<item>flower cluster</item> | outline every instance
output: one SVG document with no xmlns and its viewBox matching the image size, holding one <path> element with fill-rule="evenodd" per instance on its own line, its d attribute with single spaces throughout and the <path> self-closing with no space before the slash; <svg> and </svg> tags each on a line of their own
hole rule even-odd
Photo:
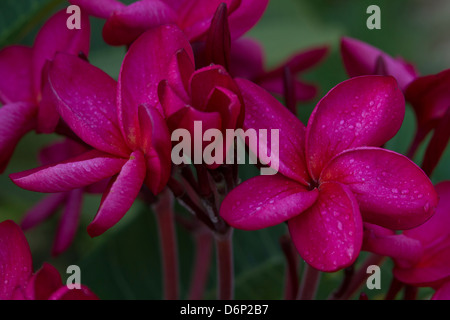
<svg viewBox="0 0 450 320">
<path fill-rule="evenodd" d="M 287 239 L 291 239 L 294 251 L 286 260 L 288 266 L 287 283 L 296 281 L 296 256 L 306 261 L 308 275 L 314 280 L 318 272 L 333 272 L 354 266 L 362 250 L 394 260 L 393 275 L 397 285 L 394 295 L 403 287 L 431 287 L 436 290 L 433 299 L 450 299 L 449 212 L 450 187 L 447 181 L 433 186 L 430 177 L 446 148 L 450 135 L 450 70 L 421 77 L 413 65 L 359 40 L 343 37 L 341 43 L 342 62 L 351 79 L 344 79 L 319 100 L 305 126 L 297 116 L 298 104 L 318 97 L 318 87 L 300 79 L 300 74 L 315 66 L 325 58 L 330 47 L 324 45 L 297 52 L 277 67 L 269 69 L 265 66 L 263 47 L 255 40 L 241 37 L 258 22 L 266 9 L 269 0 L 181 0 L 141 0 L 128 5 L 116 0 L 70 0 L 71 5 L 81 6 L 81 29 L 70 30 L 65 26 L 68 15 L 65 10 L 57 12 L 41 28 L 32 47 L 14 45 L 1 49 L 0 55 L 0 171 L 5 171 L 17 145 L 28 131 L 64 137 L 41 151 L 40 167 L 9 174 L 14 184 L 26 190 L 49 194 L 25 215 L 20 226 L 10 220 L 0 223 L 0 285 L 0 299 L 97 299 L 87 286 L 72 291 L 63 285 L 58 271 L 48 263 L 32 274 L 31 253 L 22 231 L 35 227 L 64 207 L 51 253 L 58 255 L 69 249 L 79 228 L 83 193 L 102 194 L 96 215 L 86 229 L 91 238 L 100 236 L 119 223 L 138 199 L 152 207 L 158 222 L 164 278 L 164 298 L 180 298 L 175 219 L 197 238 L 197 257 L 209 258 L 211 238 L 216 242 L 218 277 L 218 299 L 233 298 L 232 229 L 240 229 L 248 232 L 286 223 Z M 231 131 L 239 132 L 249 153 L 259 155 L 257 166 L 275 168 L 276 174 L 255 176 L 244 181 L 239 178 L 238 159 L 224 165 L 225 156 L 237 150 L 235 144 L 200 141 L 200 149 L 193 144 L 185 157 L 190 158 L 216 145 L 214 163 L 173 164 L 173 133 L 179 129 L 205 138 L 212 130 L 225 136 Z M 88 16 L 104 19 L 103 38 L 107 44 L 127 48 L 117 80 L 89 62 L 90 26 Z M 413 106 L 417 121 L 417 134 L 406 156 L 383 147 L 396 135 L 403 123 L 406 101 Z M 193 298 L 202 298 L 210 262 L 200 260 L 194 270 Z M 252 140 L 248 132 L 277 130 L 280 142 L 275 151 L 272 138 Z M 420 167 L 413 161 L 417 148 L 432 130 L 433 134 Z M 291 283 L 290 297 L 307 298 L 308 284 L 299 288 Z M 191 214 L 187 217 L 174 212 L 174 198 Z M 275 153 L 269 164 L 264 154 Z M 349 291 L 335 297 L 350 296 Z M 198 133 L 197 122 L 203 125 Z"/>
</svg>

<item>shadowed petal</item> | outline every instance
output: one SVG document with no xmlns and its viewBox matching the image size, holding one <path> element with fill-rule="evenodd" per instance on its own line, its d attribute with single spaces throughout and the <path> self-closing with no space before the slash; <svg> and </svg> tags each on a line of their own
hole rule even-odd
<svg viewBox="0 0 450 320">
<path fill-rule="evenodd" d="M 257 85 L 245 79 L 236 79 L 235 81 L 241 91 L 245 106 L 245 112 L 244 129 L 247 130 L 251 128 L 256 130 L 263 129 L 269 130 L 274 129 L 279 129 L 279 166 L 278 171 L 287 177 L 295 180 L 307 185 L 309 179 L 305 163 L 304 150 L 305 140 L 305 126 L 286 108 L 277 100 L 266 91 Z M 260 148 L 268 149 L 267 154 L 270 153 L 270 139 L 268 139 L 267 145 L 261 145 Z M 252 150 L 256 155 L 258 150 Z"/>
<path fill-rule="evenodd" d="M 66 250 L 72 243 L 78 229 L 79 221 L 81 213 L 82 199 L 83 193 L 83 189 L 79 188 L 69 192 L 66 204 L 63 212 L 59 222 L 52 250 L 52 255 L 56 256 L 60 254 Z"/>
<path fill-rule="evenodd" d="M 39 224 L 47 219 L 55 213 L 59 206 L 63 203 L 67 196 L 67 193 L 57 193 L 46 196 L 36 205 L 30 210 L 26 214 L 20 225 L 23 230 L 27 230 Z"/>
<path fill-rule="evenodd" d="M 7 166 L 16 146 L 24 135 L 33 129 L 36 125 L 35 115 L 37 110 L 35 106 L 29 103 L 21 102 L 5 104 L 4 106 L 0 107 L 0 173 L 3 173 Z"/>
<path fill-rule="evenodd" d="M 86 229 L 91 237 L 99 236 L 113 226 L 123 217 L 133 204 L 142 186 L 145 177 L 146 167 L 144 156 L 141 151 L 136 151 L 131 154 L 130 158 L 126 163 L 116 178 L 111 180 L 110 185 L 108 189 L 103 196 L 101 204 L 96 216 Z"/>
<path fill-rule="evenodd" d="M 363 76 L 344 81 L 335 87 L 323 98 L 319 101 L 308 122 L 306 137 L 306 150 L 308 167 L 313 178 L 317 179 L 322 169 L 332 157 L 347 149 L 364 146 L 373 146 L 378 147 L 382 145 L 394 136 L 400 128 L 404 118 L 405 108 L 405 103 L 403 95 L 394 78 L 381 76 Z"/>
<path fill-rule="evenodd" d="M 303 82 L 295 79 L 293 82 L 295 94 L 296 101 L 307 101 L 315 97 L 318 91 L 317 86 Z M 268 91 L 275 93 L 283 97 L 285 91 L 284 86 L 283 78 L 269 78 L 263 77 L 262 79 L 258 80 L 258 84 L 262 87 Z"/>
<path fill-rule="evenodd" d="M 435 293 L 432 297 L 431 300 L 450 300 L 450 281 L 447 281 L 446 283 L 438 288 Z"/>
<path fill-rule="evenodd" d="M 417 74 L 412 66 L 400 59 L 395 59 L 382 51 L 368 44 L 358 40 L 346 37 L 341 39 L 341 52 L 343 61 L 348 74 L 351 77 L 374 74 L 377 68 L 377 62 L 380 57 L 384 60 L 384 67 L 386 74 L 394 76 L 398 82 L 401 89 L 405 90 L 408 85 L 417 75 Z"/>
<path fill-rule="evenodd" d="M 32 68 L 33 82 L 33 89 L 36 96 L 40 95 L 42 87 L 42 70 L 47 60 L 52 60 L 57 52 L 62 52 L 77 56 L 81 52 L 87 56 L 89 52 L 90 38 L 90 26 L 89 19 L 87 14 L 81 13 L 81 29 L 76 29 L 70 30 L 67 26 L 67 19 L 72 15 L 67 13 L 65 8 L 51 17 L 40 30 L 36 38 L 33 48 Z"/>
<path fill-rule="evenodd" d="M 123 134 L 129 140 L 135 137 L 138 142 L 140 139 L 136 130 L 139 126 L 138 115 L 138 107 L 143 104 L 152 107 L 158 106 L 158 85 L 160 81 L 168 78 L 168 67 L 174 56 L 180 49 L 183 49 L 193 62 L 194 61 L 192 49 L 188 41 L 182 31 L 175 26 L 163 26 L 146 32 L 137 40 L 132 44 L 124 59 L 121 69 L 118 82 L 118 94 L 117 99 L 118 103 L 119 119 Z"/>
<path fill-rule="evenodd" d="M 100 18 L 107 19 L 115 11 L 122 9 L 126 7 L 126 5 L 119 1 L 115 0 L 98 0 L 94 1 L 90 0 L 68 0 L 71 4 L 80 6 L 84 10 L 90 15 Z"/>
<path fill-rule="evenodd" d="M 313 267 L 321 271 L 332 272 L 346 267 L 352 264 L 359 254 L 361 248 L 363 235 L 363 230 L 361 217 L 356 199 L 350 190 L 345 186 L 339 183 L 321 183 L 319 190 L 319 195 L 315 204 L 307 210 L 298 216 L 290 220 L 288 224 L 291 237 L 301 257 L 309 264 Z"/>
<path fill-rule="evenodd" d="M 116 83 L 112 78 L 102 71 L 83 60 L 71 55 L 63 54 L 58 54 L 55 58 L 50 68 L 49 75 L 49 83 L 58 101 L 58 105 L 61 116 L 69 126 L 83 141 L 99 150 L 121 156 L 128 156 L 129 152 L 119 128 L 116 107 Z M 70 77 L 66 76 L 70 73 Z"/>
<path fill-rule="evenodd" d="M 231 48 L 231 61 L 230 72 L 234 77 L 238 77 L 245 78 L 251 80 L 264 73 L 264 52 L 262 47 L 260 43 L 254 39 L 248 38 L 243 38 L 233 41 Z"/>
<path fill-rule="evenodd" d="M 32 191 L 50 193 L 68 191 L 90 185 L 94 183 L 115 175 L 120 170 L 127 160 L 122 158 L 117 158 L 99 151 L 93 150 L 76 157 L 57 164 L 48 165 L 18 173 L 11 174 L 10 177 L 15 184 L 22 188 Z"/>
<path fill-rule="evenodd" d="M 68 286 L 63 286 L 55 292 L 49 297 L 49 300 L 99 300 L 99 298 L 87 287 L 83 285 L 82 284 L 80 289 L 71 289 L 70 290 Z"/>
<path fill-rule="evenodd" d="M 255 230 L 279 224 L 292 218 L 300 214 L 311 206 L 316 201 L 318 194 L 317 190 L 309 191 L 302 185 L 279 174 L 272 176 L 257 176 L 244 182 L 231 191 L 224 200 L 220 209 L 220 214 L 225 221 L 233 227 L 246 230 Z"/>
<path fill-rule="evenodd" d="M 170 7 L 162 1 L 158 0 L 147 0 L 143 1 L 137 1 L 119 10 L 114 11 L 111 16 L 107 19 L 103 29 L 103 37 L 106 43 L 117 46 L 122 45 L 129 44 L 136 40 L 141 34 L 150 29 L 166 24 L 175 23 L 176 19 L 176 14 Z"/>
<path fill-rule="evenodd" d="M 25 295 L 26 299 L 31 300 L 47 300 L 51 295 L 63 285 L 61 277 L 58 270 L 53 266 L 47 263 L 44 263 L 41 269 L 36 272 L 30 279 L 25 290 Z"/>
<path fill-rule="evenodd" d="M 361 212 L 365 221 L 391 229 L 409 229 L 421 224 L 433 215 L 438 201 L 437 194 L 431 182 L 424 172 L 414 163 L 406 157 L 397 153 L 388 150 L 377 148 L 356 148 L 342 153 L 334 158 L 325 168 L 320 177 L 320 181 L 337 181 L 349 186 L 359 202 Z"/>
<path fill-rule="evenodd" d="M 5 48 L 0 51 L 0 102 L 4 104 L 15 102 L 36 102 L 35 98 L 32 91 L 31 78 L 31 71 L 32 49 L 28 47 L 18 45 L 14 45 Z"/>
<path fill-rule="evenodd" d="M 16 287 L 25 285 L 32 272 L 32 259 L 30 249 L 27 240 L 19 226 L 10 219 L 0 223 L 0 283 L 2 284 L 0 287 L 0 300 L 6 300 L 10 299 Z"/>
</svg>

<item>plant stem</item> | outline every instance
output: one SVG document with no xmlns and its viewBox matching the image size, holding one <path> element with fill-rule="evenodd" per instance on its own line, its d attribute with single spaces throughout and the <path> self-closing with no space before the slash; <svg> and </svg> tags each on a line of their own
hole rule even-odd
<svg viewBox="0 0 450 320">
<path fill-rule="evenodd" d="M 179 299 L 179 281 L 178 258 L 178 253 L 175 228 L 173 206 L 173 198 L 170 193 L 166 191 L 161 193 L 159 201 L 153 206 L 156 214 L 156 218 L 158 226 L 159 236 L 161 248 L 162 267 L 163 275 L 164 297 L 167 300 L 174 300 Z"/>
<path fill-rule="evenodd" d="M 300 289 L 296 300 L 314 300 L 318 287 L 320 280 L 321 272 L 307 264 L 305 264 L 304 272 L 302 277 Z"/>
<path fill-rule="evenodd" d="M 218 286 L 218 299 L 223 300 L 230 300 L 234 298 L 234 275 L 232 241 L 232 230 L 230 227 L 230 230 L 224 234 L 215 233 L 215 239 L 217 260 Z"/>
<path fill-rule="evenodd" d="M 189 295 L 189 300 L 198 300 L 203 298 L 203 296 L 211 264 L 212 242 L 212 236 L 210 230 L 195 230 L 193 231 L 195 239 L 196 255 L 193 270 L 190 290 Z"/>
<path fill-rule="evenodd" d="M 299 280 L 298 273 L 299 263 L 298 254 L 292 243 L 292 241 L 289 235 L 283 235 L 280 239 L 280 244 L 286 260 L 285 283 L 285 291 L 284 300 L 293 300 L 297 297 L 299 284 Z"/>
</svg>

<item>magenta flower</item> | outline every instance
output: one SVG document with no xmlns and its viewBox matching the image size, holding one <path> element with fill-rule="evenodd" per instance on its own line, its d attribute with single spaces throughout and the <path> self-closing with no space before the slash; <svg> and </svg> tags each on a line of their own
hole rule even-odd
<svg viewBox="0 0 450 320">
<path fill-rule="evenodd" d="M 32 258 L 28 242 L 19 226 L 10 220 L 0 223 L 0 284 L 0 300 L 98 300 L 98 297 L 87 287 L 82 284 L 80 289 L 71 289 L 62 283 L 61 277 L 57 269 L 48 263 L 44 263 L 41 269 L 33 274 Z"/>
<path fill-rule="evenodd" d="M 117 223 L 130 208 L 144 183 L 155 195 L 164 188 L 170 176 L 171 164 L 170 156 L 171 142 L 167 126 L 157 107 L 156 92 L 158 87 L 153 78 L 147 78 L 149 71 L 164 70 L 163 55 L 159 55 L 159 51 L 152 50 L 145 56 L 137 54 L 132 45 L 123 62 L 118 83 L 102 71 L 79 58 L 63 53 L 57 54 L 50 66 L 48 80 L 62 118 L 67 124 L 83 141 L 95 149 L 59 163 L 10 175 L 11 179 L 19 186 L 28 190 L 42 192 L 64 192 L 88 186 L 108 178 L 112 178 L 104 194 L 96 217 L 88 227 L 88 233 L 92 236 L 98 236 Z M 162 27 L 169 32 L 154 31 L 164 43 L 170 35 L 170 28 Z M 144 63 L 141 59 L 147 60 L 151 63 Z"/>
<path fill-rule="evenodd" d="M 394 58 L 381 50 L 359 40 L 347 37 L 343 37 L 341 40 L 341 53 L 344 65 L 349 76 L 352 77 L 364 75 L 391 75 L 395 77 L 399 84 L 400 88 L 404 91 L 407 87 L 418 75 L 417 71 L 415 70 L 414 66 L 400 58 Z"/>
<path fill-rule="evenodd" d="M 78 228 L 83 196 L 84 192 L 91 193 L 101 193 L 105 191 L 108 181 L 104 180 L 96 184 L 82 188 L 48 195 L 27 212 L 21 223 L 22 230 L 27 230 L 32 228 L 45 221 L 57 212 L 60 207 L 64 208 L 59 222 L 52 250 L 52 255 L 58 255 L 65 251 L 72 243 Z M 43 149 L 40 154 L 40 161 L 42 165 L 48 165 L 60 162 L 73 157 L 78 156 L 90 149 L 70 139 L 67 139 L 61 142 L 55 143 Z"/>
<path fill-rule="evenodd" d="M 430 175 L 439 161 L 448 143 L 450 136 L 450 68 L 435 75 L 430 75 L 417 78 L 410 84 L 406 90 L 405 95 L 406 99 L 410 102 L 415 111 L 417 123 L 417 133 L 412 147 L 413 152 L 417 147 L 425 138 L 430 131 L 434 129 L 435 131 L 426 151 L 422 167 L 426 173 Z"/>
<path fill-rule="evenodd" d="M 88 55 L 90 34 L 89 20 L 87 16 L 82 15 L 82 30 L 70 30 L 65 26 L 68 16 L 64 10 L 58 12 L 47 21 L 39 32 L 32 48 L 18 45 L 7 47 L 0 51 L 0 102 L 4 104 L 0 109 L 0 173 L 4 171 L 17 144 L 24 135 L 32 130 L 48 133 L 53 132 L 59 120 L 59 116 L 49 96 L 45 82 L 46 64 L 47 60 L 51 60 L 56 52 L 63 52 L 78 55 L 81 51 L 84 55 Z"/>
<path fill-rule="evenodd" d="M 404 231 L 401 235 L 396 234 L 392 231 L 369 227 L 365 235 L 364 250 L 370 251 L 375 253 L 392 257 L 394 259 L 395 265 L 393 272 L 395 278 L 406 284 L 423 287 L 432 287 L 436 290 L 445 285 L 447 289 L 450 278 L 450 232 L 448 227 L 450 223 L 450 181 L 446 181 L 435 185 L 440 199 L 435 214 L 427 221 L 423 224 L 415 228 Z"/>
<path fill-rule="evenodd" d="M 296 53 L 286 61 L 274 68 L 266 71 L 264 67 L 264 50 L 258 42 L 249 38 L 234 41 L 231 50 L 231 55 L 230 72 L 233 76 L 247 79 L 259 85 L 268 91 L 276 94 L 280 96 L 284 96 L 285 91 L 283 82 L 284 68 L 288 68 L 294 77 L 306 71 L 321 62 L 328 52 L 328 47 L 320 47 L 312 48 Z M 317 86 L 305 82 L 299 79 L 294 79 L 295 101 L 307 101 L 315 97 L 317 93 Z"/>
<path fill-rule="evenodd" d="M 246 80 L 235 80 L 243 95 L 246 108 L 244 128 L 254 128 L 279 129 L 280 144 L 279 157 L 279 173 L 272 176 L 258 176 L 246 181 L 231 191 L 225 199 L 220 210 L 221 216 L 232 226 L 240 229 L 255 230 L 287 222 L 292 239 L 300 255 L 314 268 L 324 271 L 334 271 L 352 264 L 360 252 L 363 236 L 363 221 L 394 229 L 412 228 L 424 222 L 433 214 L 437 203 L 437 195 L 430 181 L 420 168 L 407 158 L 394 152 L 378 148 L 395 135 L 402 123 L 404 114 L 404 98 L 394 78 L 382 76 L 365 76 L 351 79 L 336 86 L 317 104 L 306 127 L 274 98 L 260 87 Z"/>
<path fill-rule="evenodd" d="M 103 38 L 109 45 L 125 45 L 130 44 L 146 31 L 152 28 L 167 24 L 177 24 L 184 32 L 190 41 L 202 40 L 210 25 L 211 20 L 219 4 L 223 2 L 227 4 L 229 11 L 229 17 L 232 39 L 238 38 L 256 24 L 267 7 L 268 0 L 175 0 L 148 0 L 136 1 L 128 6 L 116 0 L 99 0 L 95 1 L 85 0 L 70 0 L 72 4 L 79 5 L 91 15 L 106 20 L 103 30 Z"/>
</svg>

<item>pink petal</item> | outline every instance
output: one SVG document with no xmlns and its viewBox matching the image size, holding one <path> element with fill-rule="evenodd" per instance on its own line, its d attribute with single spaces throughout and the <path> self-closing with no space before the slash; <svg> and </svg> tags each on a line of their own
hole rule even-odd
<svg viewBox="0 0 450 320">
<path fill-rule="evenodd" d="M 358 256 L 361 248 L 363 231 L 361 217 L 356 200 L 349 188 L 341 184 L 332 182 L 330 183 L 322 183 L 319 188 L 319 194 L 318 199 L 314 205 L 298 216 L 288 221 L 290 235 L 301 257 L 309 264 L 313 267 L 321 271 L 332 272 L 346 267 L 352 264 Z"/>
<path fill-rule="evenodd" d="M 63 212 L 59 222 L 57 230 L 55 239 L 52 250 L 52 255 L 56 256 L 64 252 L 72 243 L 78 229 L 82 203 L 83 189 L 76 189 L 69 192 L 68 198 Z"/>
<path fill-rule="evenodd" d="M 46 300 L 57 290 L 63 285 L 59 271 L 53 266 L 45 262 L 40 270 L 39 270 L 31 277 L 25 290 L 26 299 L 31 300 Z"/>
<path fill-rule="evenodd" d="M 110 155 L 94 150 L 57 164 L 48 165 L 18 173 L 11 174 L 10 177 L 15 184 L 22 188 L 32 191 L 50 193 L 68 191 L 90 185 L 97 182 L 114 175 L 121 170 L 122 166 L 126 163 L 126 159 L 114 157 Z"/>
<path fill-rule="evenodd" d="M 0 283 L 2 284 L 0 287 L 0 300 L 6 300 L 10 299 L 16 287 L 25 285 L 32 272 L 32 259 L 30 249 L 27 240 L 19 226 L 10 219 L 0 223 Z"/>
<path fill-rule="evenodd" d="M 227 70 L 229 70 L 230 62 L 231 39 L 228 21 L 228 11 L 225 3 L 221 3 L 218 7 L 211 21 L 211 25 L 208 31 L 205 43 L 205 58 L 204 65 L 215 64 L 222 65 Z"/>
<path fill-rule="evenodd" d="M 400 128 L 403 121 L 405 110 L 404 98 L 394 78 L 381 76 L 363 76 L 344 81 L 335 87 L 323 98 L 319 101 L 308 122 L 306 137 L 306 150 L 308 167 L 313 178 L 317 179 L 322 169 L 332 157 L 347 149 L 363 146 L 373 146 L 378 147 L 382 145 L 394 136 Z"/>
<path fill-rule="evenodd" d="M 418 75 L 409 64 L 400 59 L 395 59 L 382 51 L 368 44 L 358 40 L 346 37 L 341 39 L 341 51 L 342 57 L 346 70 L 350 77 L 375 74 L 378 59 L 381 57 L 384 61 L 386 73 L 395 77 L 398 82 L 401 89 L 405 90 L 410 82 Z"/>
<path fill-rule="evenodd" d="M 69 289 L 69 287 L 65 286 L 63 286 L 55 292 L 49 298 L 49 300 L 99 300 L 99 298 L 87 287 L 83 285 L 82 284 L 80 289 L 73 288 L 75 289 Z"/>
<path fill-rule="evenodd" d="M 85 146 L 68 138 L 61 141 L 55 142 L 50 145 L 43 148 L 39 154 L 39 159 L 41 164 L 45 165 L 53 163 L 60 162 L 72 157 L 80 155 L 90 150 Z"/>
<path fill-rule="evenodd" d="M 89 19 L 87 14 L 81 14 L 81 29 L 75 29 L 71 30 L 67 28 L 67 19 L 72 15 L 67 13 L 65 8 L 52 16 L 44 25 L 40 30 L 36 38 L 33 48 L 32 68 L 33 78 L 33 89 L 36 96 L 40 95 L 42 87 L 42 70 L 47 60 L 52 60 L 57 52 L 62 52 L 77 56 L 81 51 L 84 55 L 88 55 L 90 42 L 90 26 Z"/>
<path fill-rule="evenodd" d="M 435 293 L 432 297 L 431 300 L 450 300 L 450 281 L 447 281 L 446 283 L 437 289 Z"/>
<path fill-rule="evenodd" d="M 249 38 L 241 38 L 233 41 L 230 54 L 231 54 L 230 72 L 234 77 L 238 77 L 245 78 L 251 80 L 264 73 L 264 52 L 262 47 L 260 43 L 253 39 Z"/>
<path fill-rule="evenodd" d="M 255 230 L 277 225 L 299 215 L 313 205 L 317 198 L 318 194 L 317 190 L 308 191 L 304 186 L 279 174 L 271 176 L 257 176 L 244 182 L 230 192 L 224 200 L 220 209 L 220 214 L 223 219 L 234 228 L 249 230 Z"/>
<path fill-rule="evenodd" d="M 4 48 L 0 52 L 0 102 L 4 104 L 15 102 L 25 102 L 36 103 L 35 96 L 33 95 L 31 81 L 31 71 L 32 49 L 24 46 L 15 45 Z"/>
<path fill-rule="evenodd" d="M 142 186 L 145 177 L 146 167 L 144 156 L 141 151 L 136 151 L 131 154 L 129 159 L 125 164 L 120 172 L 115 179 L 111 180 L 110 186 L 103 196 L 100 207 L 94 219 L 89 225 L 87 229 L 88 232 L 91 237 L 95 237 L 100 235 L 113 226 L 123 217 L 133 204 Z"/>
<path fill-rule="evenodd" d="M 84 10 L 90 15 L 100 18 L 107 19 L 115 11 L 121 10 L 126 7 L 122 2 L 115 0 L 98 0 L 94 1 L 90 0 L 68 0 L 71 4 L 80 6 Z"/>
<path fill-rule="evenodd" d="M 305 83 L 298 80 L 294 80 L 295 97 L 297 101 L 307 101 L 313 99 L 317 94 L 318 90 L 316 86 L 311 84 Z M 284 96 L 284 85 L 283 78 L 269 78 L 263 77 L 262 79 L 258 79 L 257 83 L 262 87 L 268 91 L 278 94 L 280 96 Z"/>
<path fill-rule="evenodd" d="M 176 22 L 176 13 L 166 4 L 162 1 L 158 0 L 146 0 L 144 1 L 137 1 L 119 10 L 114 11 L 111 16 L 107 19 L 103 29 L 103 37 L 106 43 L 117 46 L 121 45 L 130 44 L 146 31 L 159 26 Z"/>
<path fill-rule="evenodd" d="M 128 156 L 129 150 L 126 145 L 118 125 L 115 96 L 116 96 L 116 82 L 104 72 L 81 59 L 67 54 L 58 54 L 55 58 L 50 68 L 49 75 L 50 85 L 55 95 L 58 100 L 59 110 L 62 117 L 68 125 L 83 141 L 97 149 L 120 156 Z M 67 74 L 72 75 L 67 78 Z"/>
<path fill-rule="evenodd" d="M 365 221 L 391 229 L 409 229 L 423 223 L 433 215 L 438 201 L 437 194 L 430 180 L 419 167 L 406 157 L 388 150 L 377 148 L 356 148 L 342 153 L 334 158 L 325 168 L 320 177 L 320 181 L 337 181 L 349 186 L 359 202 L 361 212 Z"/>
<path fill-rule="evenodd" d="M 232 39 L 236 39 L 240 37 L 252 28 L 259 21 L 266 9 L 269 2 L 269 0 L 241 0 L 239 5 L 236 10 L 230 13 L 229 20 L 230 30 Z"/>
<path fill-rule="evenodd" d="M 440 239 L 444 239 L 450 232 L 448 227 L 450 224 L 450 181 L 445 181 L 436 185 L 434 189 L 438 192 L 439 200 L 435 214 L 423 224 L 413 229 L 407 230 L 403 233 L 411 238 L 419 240 L 425 246 L 431 245 Z"/>
<path fill-rule="evenodd" d="M 279 166 L 278 171 L 285 176 L 308 186 L 309 179 L 305 163 L 304 148 L 305 142 L 305 127 L 294 115 L 277 100 L 266 91 L 250 81 L 243 79 L 236 79 L 235 81 L 239 88 L 243 97 L 245 106 L 245 111 L 244 130 L 253 129 L 257 130 L 262 129 L 272 130 L 270 129 L 279 129 Z M 268 139 L 267 145 L 259 146 L 259 148 L 267 149 L 267 155 L 270 150 L 271 141 Z M 256 155 L 258 150 L 252 150 Z"/>
<path fill-rule="evenodd" d="M 37 117 L 38 118 L 37 123 L 36 132 L 39 133 L 47 133 L 47 134 L 55 132 L 57 127 L 60 120 L 60 115 L 58 112 L 58 100 L 54 94 L 51 86 L 48 81 L 48 73 L 50 66 L 50 61 L 46 61 L 42 73 L 42 78 L 46 80 L 44 80 L 41 92 L 41 99 L 39 105 Z"/>
<path fill-rule="evenodd" d="M 63 203 L 67 196 L 67 193 L 57 193 L 46 196 L 40 201 L 30 210 L 27 212 L 20 225 L 23 230 L 27 230 L 32 228 L 36 226 L 51 217 L 55 213 L 59 206 Z"/>
<path fill-rule="evenodd" d="M 118 94 L 117 99 L 120 125 L 124 136 L 129 138 L 134 138 L 139 141 L 136 129 L 139 125 L 138 116 L 138 109 L 139 105 L 144 104 L 153 107 L 158 106 L 158 85 L 160 81 L 168 78 L 168 70 L 167 66 L 171 63 L 173 57 L 179 50 L 184 49 L 191 61 L 194 61 L 192 49 L 183 32 L 175 26 L 163 26 L 146 32 L 137 40 L 132 44 L 124 59 L 121 69 L 118 82 Z"/>
<path fill-rule="evenodd" d="M 170 176 L 172 163 L 171 158 L 171 150 L 172 145 L 169 130 L 165 121 L 156 108 L 146 108 L 142 106 L 139 109 L 140 128 L 142 133 L 141 136 L 147 139 L 141 142 L 144 151 L 145 159 L 147 163 L 147 171 L 145 183 L 156 196 L 165 187 Z"/>
<path fill-rule="evenodd" d="M 16 146 L 25 134 L 32 130 L 36 125 L 35 117 L 37 111 L 35 106 L 29 103 L 21 102 L 10 103 L 0 107 L 0 173 L 4 172 L 14 151 Z"/>
</svg>

